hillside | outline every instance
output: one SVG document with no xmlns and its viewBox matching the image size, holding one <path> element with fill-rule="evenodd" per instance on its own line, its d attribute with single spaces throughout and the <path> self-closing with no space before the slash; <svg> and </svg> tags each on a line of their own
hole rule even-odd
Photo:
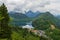
<svg viewBox="0 0 60 40">
<path fill-rule="evenodd" d="M 54 30 L 49 29 L 45 31 L 46 35 L 50 38 L 48 39 L 56 40 L 60 40 L 60 29 L 55 28 Z"/>
<path fill-rule="evenodd" d="M 10 16 L 16 19 L 20 19 L 29 18 L 27 16 L 21 13 L 15 12 L 10 12 L 9 15 Z"/>
<path fill-rule="evenodd" d="M 60 28 L 60 20 L 59 19 L 55 17 L 51 14 L 48 12 L 41 14 L 39 18 L 38 17 L 35 21 L 34 20 L 32 25 L 35 27 L 37 28 L 35 29 L 42 29 L 42 30 L 46 29 L 50 27 L 50 25 L 54 25 L 58 28 Z"/>
<path fill-rule="evenodd" d="M 37 36 L 29 32 L 28 31 L 27 29 L 23 29 L 18 27 L 12 27 L 12 35 L 11 33 L 12 40 L 40 40 L 40 37 Z M 7 40 L 5 39 L 0 39 L 1 40 Z"/>
<path fill-rule="evenodd" d="M 27 29 L 20 29 L 22 28 L 19 29 L 18 27 L 13 29 L 15 29 L 13 32 L 12 37 L 13 39 L 22 40 L 38 40 L 41 39 L 37 36 L 35 36 L 29 32 L 28 31 Z"/>
<path fill-rule="evenodd" d="M 53 40 L 60 40 L 60 28 L 59 30 L 60 26 L 60 20 L 48 12 L 45 13 L 41 15 L 40 16 L 39 18 L 34 21 L 33 21 L 32 25 L 34 26 L 36 30 L 41 30 L 45 31 L 45 33 L 48 37 L 49 39 L 48 40 L 52 39 Z"/>
</svg>

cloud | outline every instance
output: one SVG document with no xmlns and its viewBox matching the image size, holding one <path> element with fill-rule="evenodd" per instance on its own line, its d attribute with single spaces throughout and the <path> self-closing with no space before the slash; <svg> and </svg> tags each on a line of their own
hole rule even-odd
<svg viewBox="0 0 60 40">
<path fill-rule="evenodd" d="M 0 0 L 0 3 L 3 3 L 3 1 L 6 5 L 9 11 L 15 11 L 22 12 L 30 10 L 35 11 L 50 11 L 52 14 L 55 13 L 54 15 L 60 14 L 59 10 L 60 12 L 60 0 Z"/>
<path fill-rule="evenodd" d="M 56 15 L 60 15 L 60 0 L 50 0 L 50 4 L 46 6 L 44 7 L 53 14 Z"/>
<path fill-rule="evenodd" d="M 35 10 L 33 9 L 37 10 L 42 9 L 41 10 L 45 10 L 46 9 L 43 7 L 46 7 L 44 6 L 49 4 L 48 1 L 48 0 L 43 1 L 45 0 L 7 0 L 5 4 L 7 5 L 9 11 L 11 11 L 17 9 L 16 11 L 20 11 L 18 10 L 22 11 L 29 10 Z M 44 9 L 43 9 L 41 8 L 44 8 Z"/>
<path fill-rule="evenodd" d="M 1 4 L 7 2 L 4 0 L 0 0 L 0 6 Z"/>
</svg>

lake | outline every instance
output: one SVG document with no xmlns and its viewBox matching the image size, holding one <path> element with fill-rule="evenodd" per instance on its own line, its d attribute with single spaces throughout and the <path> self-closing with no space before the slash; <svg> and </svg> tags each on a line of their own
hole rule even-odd
<svg viewBox="0 0 60 40">
<path fill-rule="evenodd" d="M 9 23 L 14 26 L 23 26 L 28 25 L 32 25 L 32 21 L 28 22 L 24 22 L 14 21 Z"/>
</svg>

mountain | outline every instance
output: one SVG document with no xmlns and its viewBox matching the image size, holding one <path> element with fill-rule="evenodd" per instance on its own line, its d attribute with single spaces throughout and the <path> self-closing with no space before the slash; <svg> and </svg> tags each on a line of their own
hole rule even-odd
<svg viewBox="0 0 60 40">
<path fill-rule="evenodd" d="M 30 9 L 29 11 L 25 13 L 25 15 L 31 18 L 38 17 L 36 16 L 40 14 L 40 12 L 39 11 L 35 12 L 32 12 Z"/>
<path fill-rule="evenodd" d="M 34 20 L 37 18 L 38 18 L 38 15 L 39 17 L 41 13 L 39 11 L 35 12 L 35 13 L 31 11 L 25 12 L 25 14 L 12 11 L 10 13 L 9 11 L 9 15 L 12 20 L 12 24 L 18 26 L 22 25 L 26 25 L 26 23 Z"/>
<path fill-rule="evenodd" d="M 20 26 L 28 24 L 26 23 L 29 22 L 33 19 L 28 17 L 25 15 L 26 14 L 15 12 L 9 12 L 10 19 L 13 20 L 9 23 L 12 24 L 14 26 Z"/>
<path fill-rule="evenodd" d="M 60 34 L 59 36 L 60 32 L 60 19 L 57 18 L 49 12 L 45 12 L 47 13 L 41 14 L 39 18 L 34 21 L 36 22 L 33 22 L 33 26 L 37 27 L 34 29 L 37 29 L 45 31 L 45 34 L 50 38 L 48 40 L 52 39 L 53 40 L 60 40 Z"/>
<path fill-rule="evenodd" d="M 29 18 L 24 14 L 16 12 L 10 12 L 9 15 L 10 16 L 16 19 L 22 19 Z"/>
<path fill-rule="evenodd" d="M 22 19 L 28 18 L 32 19 L 30 18 L 35 18 L 39 17 L 42 13 L 38 11 L 36 12 L 32 12 L 30 9 L 27 13 L 26 11 L 25 14 L 16 12 L 11 11 L 10 13 L 9 11 L 9 16 L 10 16 L 16 19 Z"/>
<path fill-rule="evenodd" d="M 55 16 L 60 19 L 60 15 Z"/>
<path fill-rule="evenodd" d="M 32 24 L 35 28 L 36 26 L 36 29 L 46 30 L 47 29 L 52 25 L 56 26 L 56 27 L 60 28 L 60 20 L 54 16 L 49 12 L 47 12 L 42 14 L 41 13 L 40 17 L 33 21 Z"/>
</svg>

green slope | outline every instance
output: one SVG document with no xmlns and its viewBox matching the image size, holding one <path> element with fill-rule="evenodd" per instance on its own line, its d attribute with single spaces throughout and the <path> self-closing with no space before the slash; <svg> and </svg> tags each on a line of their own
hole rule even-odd
<svg viewBox="0 0 60 40">
<path fill-rule="evenodd" d="M 14 27 L 12 28 L 12 32 L 11 36 L 12 40 L 40 40 L 40 37 L 37 36 L 29 32 L 28 31 L 27 29 L 23 29 L 18 27 Z M 0 39 L 1 40 L 8 40 L 6 39 Z"/>
<path fill-rule="evenodd" d="M 59 26 L 60 22 L 59 19 L 58 19 L 48 12 L 44 14 L 43 14 L 37 19 L 34 21 L 33 22 L 33 26 L 36 28 L 34 29 L 41 30 L 45 31 L 46 34 L 49 38 L 49 40 L 51 39 L 56 40 L 60 40 L 60 28 L 59 30 L 60 26 L 59 28 L 60 24 Z M 56 28 L 52 30 L 51 25 L 54 25 L 55 27 Z"/>
<path fill-rule="evenodd" d="M 57 29 L 57 28 L 53 30 L 50 29 L 46 30 L 46 35 L 50 38 L 54 40 L 60 40 L 60 29 Z"/>
<path fill-rule="evenodd" d="M 37 40 L 41 39 L 37 36 L 32 35 L 30 32 L 29 33 L 27 29 L 15 28 L 14 29 L 12 35 L 12 39 L 15 40 Z"/>
<path fill-rule="evenodd" d="M 46 29 L 50 27 L 50 25 L 54 25 L 58 28 L 60 28 L 60 20 L 59 19 L 55 17 L 51 14 L 48 12 L 45 13 L 41 15 L 40 16 L 40 17 L 33 21 L 32 25 L 35 27 L 36 27 L 36 29 L 46 30 Z"/>
</svg>

